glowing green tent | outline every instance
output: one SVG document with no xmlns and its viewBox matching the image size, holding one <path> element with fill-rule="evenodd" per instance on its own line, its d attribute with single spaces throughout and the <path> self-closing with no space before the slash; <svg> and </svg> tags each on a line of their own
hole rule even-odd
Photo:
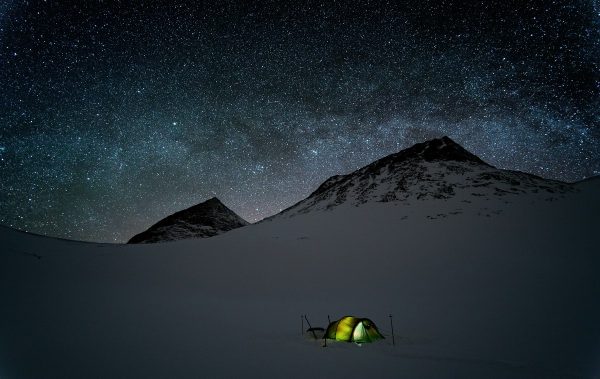
<svg viewBox="0 0 600 379">
<path fill-rule="evenodd" d="M 325 338 L 330 339 L 334 339 L 338 341 L 354 342 L 358 344 L 365 343 L 369 343 L 384 338 L 378 330 L 375 324 L 370 320 L 366 318 L 358 318 L 351 316 L 345 316 L 338 320 L 330 323 L 325 333 Z"/>
</svg>

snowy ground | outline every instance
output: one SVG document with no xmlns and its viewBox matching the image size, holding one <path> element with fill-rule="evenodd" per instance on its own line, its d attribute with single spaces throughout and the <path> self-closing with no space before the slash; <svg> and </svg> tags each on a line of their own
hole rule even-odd
<svg viewBox="0 0 600 379">
<path fill-rule="evenodd" d="M 453 214 L 458 204 L 436 199 L 415 207 L 391 203 L 347 207 L 252 225 L 212 238 L 151 245 L 112 245 L 83 243 L 47 238 L 0 227 L 0 378 L 230 378 L 234 377 L 423 378 L 600 378 L 600 256 L 597 237 L 600 230 L 600 180 L 580 184 L 581 191 L 558 201 L 533 200 L 532 194 L 504 206 L 501 211 L 483 201 L 464 205 L 462 212 Z M 393 314 L 397 346 L 391 346 L 391 338 L 369 345 L 330 343 L 326 349 L 301 334 L 300 314 L 307 314 L 313 326 L 326 326 L 328 314 L 333 320 L 346 314 L 371 318 L 385 335 L 390 336 L 389 314 Z"/>
</svg>

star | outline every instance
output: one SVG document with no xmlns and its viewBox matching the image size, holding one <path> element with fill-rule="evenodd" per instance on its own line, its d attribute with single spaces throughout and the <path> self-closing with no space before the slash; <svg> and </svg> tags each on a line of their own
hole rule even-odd
<svg viewBox="0 0 600 379">
<path fill-rule="evenodd" d="M 577 181 L 600 172 L 599 92 L 597 56 L 600 48 L 600 15 L 587 5 L 536 0 L 520 4 L 415 0 L 396 2 L 359 0 L 349 3 L 230 2 L 210 4 L 203 2 L 91 2 L 84 7 L 54 2 L 9 2 L 0 21 L 0 74 L 4 85 L 0 95 L 0 213 L 4 224 L 42 234 L 82 240 L 122 242 L 167 215 L 215 196 L 248 221 L 258 221 L 299 201 L 330 176 L 348 173 L 377 159 L 428 139 L 447 135 L 496 167 L 520 170 L 563 181 Z"/>
</svg>

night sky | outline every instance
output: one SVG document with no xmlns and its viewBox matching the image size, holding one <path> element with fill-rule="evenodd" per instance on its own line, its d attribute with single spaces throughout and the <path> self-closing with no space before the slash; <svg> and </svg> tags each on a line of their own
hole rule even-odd
<svg viewBox="0 0 600 379">
<path fill-rule="evenodd" d="M 0 8 L 0 224 L 43 234 L 92 241 L 122 242 L 165 216 L 215 196 L 251 223 L 289 206 L 308 195 L 329 176 L 349 172 L 386 155 L 431 138 L 447 135 L 492 165 L 572 182 L 600 173 L 600 5 L 595 1 L 450 1 L 436 0 L 324 2 L 234 1 L 1 1 Z"/>
</svg>

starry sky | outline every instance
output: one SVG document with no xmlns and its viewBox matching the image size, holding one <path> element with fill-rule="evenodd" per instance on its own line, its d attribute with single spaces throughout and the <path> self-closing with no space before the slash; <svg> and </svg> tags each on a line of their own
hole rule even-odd
<svg viewBox="0 0 600 379">
<path fill-rule="evenodd" d="M 0 224 L 47 235 L 90 241 L 123 242 L 167 215 L 215 196 L 247 220 L 255 222 L 303 199 L 330 175 L 347 173 L 384 156 L 430 138 L 447 135 L 488 162 L 502 168 L 522 170 L 555 180 L 574 181 L 600 174 L 600 7 L 597 1 L 531 1 L 487 0 L 482 2 L 433 0 L 379 1 L 98 1 L 2 1 L 0 10 Z"/>
</svg>

